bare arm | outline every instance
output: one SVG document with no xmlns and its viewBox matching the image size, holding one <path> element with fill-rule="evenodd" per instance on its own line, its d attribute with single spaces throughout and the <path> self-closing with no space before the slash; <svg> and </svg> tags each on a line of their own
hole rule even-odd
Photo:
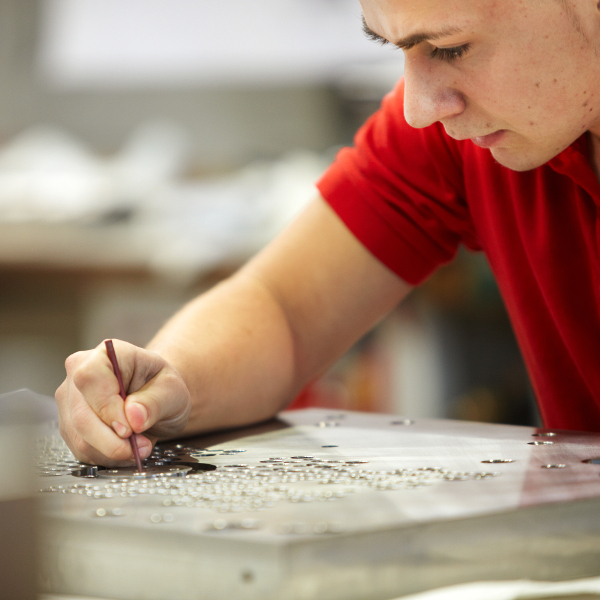
<svg viewBox="0 0 600 600">
<path fill-rule="evenodd" d="M 269 417 L 285 406 L 305 384 L 325 369 L 406 295 L 412 288 L 386 268 L 361 245 L 322 199 L 316 199 L 291 226 L 235 275 L 187 305 L 165 325 L 142 354 L 125 346 L 117 351 L 126 363 L 122 370 L 129 374 L 129 396 L 124 407 L 102 398 L 98 364 L 105 360 L 98 348 L 93 359 L 73 365 L 62 392 L 56 393 L 63 421 L 68 422 L 78 393 L 79 411 L 88 405 L 108 429 L 117 417 L 136 432 L 148 431 L 151 436 L 166 437 L 249 423 Z M 130 458 L 128 444 L 109 430 L 101 439 L 89 433 L 101 426 L 89 414 L 82 427 L 68 424 L 77 431 L 67 432 L 66 439 L 76 433 L 87 453 L 93 448 L 93 456 L 109 457 L 109 462 Z M 158 361 L 154 370 L 143 369 L 146 354 Z M 169 373 L 173 372 L 165 385 L 159 386 L 161 376 Z M 159 368 L 161 359 L 166 362 L 165 369 Z M 169 389 L 175 390 L 169 399 Z"/>
<path fill-rule="evenodd" d="M 149 346 L 177 367 L 186 382 L 192 398 L 192 414 L 184 432 L 192 432 L 224 426 L 237 425 L 271 416 L 285 405 L 307 382 L 325 369 L 407 294 L 410 288 L 365 250 L 322 199 L 317 199 L 292 226 L 233 277 L 189 304 L 166 325 Z"/>
</svg>

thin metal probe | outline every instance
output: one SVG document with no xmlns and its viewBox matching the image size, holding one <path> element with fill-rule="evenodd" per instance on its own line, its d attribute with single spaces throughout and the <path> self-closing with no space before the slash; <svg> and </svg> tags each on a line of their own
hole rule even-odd
<svg viewBox="0 0 600 600">
<path fill-rule="evenodd" d="M 124 386 L 120 369 L 118 363 L 112 340 L 106 340 L 105 343 L 107 354 L 111 363 L 119 385 L 119 394 L 125 402 L 127 395 Z M 140 457 L 135 436 L 133 432 L 129 438 L 136 465 L 137 471 L 142 472 L 143 470 L 143 466 Z"/>
</svg>

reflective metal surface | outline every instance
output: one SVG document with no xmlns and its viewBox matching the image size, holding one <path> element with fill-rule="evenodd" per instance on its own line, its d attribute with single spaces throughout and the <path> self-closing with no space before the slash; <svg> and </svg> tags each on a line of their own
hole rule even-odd
<svg viewBox="0 0 600 600">
<path fill-rule="evenodd" d="M 91 595 L 127 600 L 138 598 L 191 600 L 199 597 L 217 600 L 226 598 L 310 600 L 381 600 L 428 589 L 472 580 L 516 578 L 565 579 L 595 575 L 600 571 L 600 435 L 434 420 L 414 420 L 384 415 L 308 410 L 283 413 L 279 419 L 257 427 L 159 445 L 146 463 L 155 476 L 137 477 L 133 471 L 93 470 L 76 462 L 53 429 L 38 443 L 39 496 L 44 500 L 46 529 L 43 580 L 46 592 Z"/>
<path fill-rule="evenodd" d="M 130 479 L 137 480 L 152 479 L 166 477 L 183 477 L 193 469 L 188 466 L 171 466 L 162 464 L 157 466 L 145 466 L 143 471 L 141 472 L 134 468 L 119 468 L 99 470 L 96 477 L 103 479 L 113 479 L 126 480 Z"/>
</svg>

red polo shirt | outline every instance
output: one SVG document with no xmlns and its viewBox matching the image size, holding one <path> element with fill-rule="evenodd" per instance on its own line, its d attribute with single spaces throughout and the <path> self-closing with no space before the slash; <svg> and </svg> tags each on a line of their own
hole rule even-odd
<svg viewBox="0 0 600 600">
<path fill-rule="evenodd" d="M 419 284 L 441 264 L 451 261 L 461 243 L 473 250 L 485 251 L 500 288 L 530 374 L 545 425 L 552 428 L 600 431 L 600 320 L 599 299 L 600 185 L 590 165 L 585 134 L 544 166 L 525 172 L 514 172 L 496 163 L 489 150 L 481 149 L 470 141 L 454 141 L 439 123 L 423 129 L 409 127 L 403 116 L 403 82 L 384 100 L 382 107 L 357 133 L 355 147 L 343 149 L 317 186 L 322 194 L 356 237 L 381 261 L 408 283 Z"/>
</svg>

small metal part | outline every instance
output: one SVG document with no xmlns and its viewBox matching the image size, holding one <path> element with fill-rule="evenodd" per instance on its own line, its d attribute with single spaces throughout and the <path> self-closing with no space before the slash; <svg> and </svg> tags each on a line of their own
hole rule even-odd
<svg viewBox="0 0 600 600">
<path fill-rule="evenodd" d="M 156 466 L 147 468 L 141 472 L 129 467 L 125 468 L 106 469 L 98 472 L 98 478 L 109 479 L 127 479 L 140 480 L 164 477 L 182 477 L 192 470 L 189 466 Z"/>
<path fill-rule="evenodd" d="M 511 463 L 515 462 L 515 459 L 488 459 L 480 461 L 483 463 L 490 464 Z"/>
<path fill-rule="evenodd" d="M 87 478 L 96 478 L 99 470 L 99 466 L 89 465 L 81 465 L 81 468 L 71 471 L 70 474 L 76 477 Z"/>
<path fill-rule="evenodd" d="M 533 434 L 532 435 L 532 436 L 537 437 L 553 437 L 557 435 L 555 432 L 538 432 Z"/>
<path fill-rule="evenodd" d="M 150 519 L 152 523 L 159 523 L 163 521 L 163 519 L 161 515 L 157 513 L 151 515 Z"/>
<path fill-rule="evenodd" d="M 336 427 L 340 425 L 338 422 L 332 421 L 321 421 L 315 425 L 319 427 L 322 428 L 332 427 Z"/>
<path fill-rule="evenodd" d="M 542 465 L 541 468 L 548 469 L 557 469 L 566 468 L 567 465 L 565 464 L 544 464 L 546 465 Z"/>
<path fill-rule="evenodd" d="M 336 445 L 323 445 L 320 447 L 325 448 L 336 448 L 340 446 Z"/>
<path fill-rule="evenodd" d="M 402 420 L 397 420 L 391 421 L 391 424 L 394 425 L 401 425 L 406 426 L 414 424 L 414 421 L 410 419 L 400 419 Z"/>
<path fill-rule="evenodd" d="M 531 441 L 533 442 L 528 442 L 529 445 L 534 445 L 538 446 L 543 445 L 551 445 L 555 443 L 552 441 Z"/>
<path fill-rule="evenodd" d="M 590 464 L 596 464 L 600 465 L 600 458 L 595 458 L 591 459 L 587 459 L 582 461 L 582 462 Z"/>
<path fill-rule="evenodd" d="M 95 512 L 95 516 L 100 517 L 105 517 L 107 513 L 105 509 L 103 508 L 98 508 Z"/>
</svg>

